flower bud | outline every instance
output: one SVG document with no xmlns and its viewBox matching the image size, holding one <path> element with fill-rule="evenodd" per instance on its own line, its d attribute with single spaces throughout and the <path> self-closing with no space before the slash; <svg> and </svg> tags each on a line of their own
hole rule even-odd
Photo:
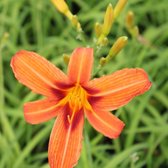
<svg viewBox="0 0 168 168">
<path fill-rule="evenodd" d="M 78 32 L 82 32 L 82 29 L 80 24 L 76 15 L 73 15 L 69 9 L 69 8 L 65 1 L 63 0 L 51 0 L 57 9 L 66 16 L 68 17 L 68 18 L 71 22 L 76 28 Z"/>
<path fill-rule="evenodd" d="M 101 35 L 102 31 L 102 25 L 100 23 L 96 22 L 94 29 L 95 29 L 96 36 L 97 38 Z"/>
<path fill-rule="evenodd" d="M 70 11 L 68 6 L 64 0 L 51 0 L 52 2 L 59 11 L 65 15 L 70 19 L 71 19 L 73 15 L 72 15 L 71 11 Z"/>
<path fill-rule="evenodd" d="M 126 26 L 129 30 L 130 29 L 134 26 L 134 13 L 131 11 L 130 10 L 127 14 L 126 19 Z"/>
<path fill-rule="evenodd" d="M 132 30 L 132 34 L 134 37 L 138 37 L 139 35 L 139 30 L 138 26 L 134 26 Z"/>
<path fill-rule="evenodd" d="M 117 18 L 119 14 L 120 14 L 127 2 L 127 0 L 118 0 L 118 2 L 114 9 L 114 18 Z"/>
<path fill-rule="evenodd" d="M 128 39 L 128 37 L 124 36 L 121 37 L 120 36 L 111 48 L 107 57 L 106 58 L 108 62 L 112 57 L 113 57 L 117 55 L 124 47 L 127 43 Z"/>
<path fill-rule="evenodd" d="M 66 54 L 63 54 L 63 59 L 65 64 L 68 65 L 70 58 L 70 56 Z"/>
<path fill-rule="evenodd" d="M 104 17 L 104 21 L 102 31 L 102 32 L 106 37 L 108 35 L 111 29 L 113 21 L 114 21 L 114 13 L 113 8 L 111 4 L 109 4 L 106 10 L 105 16 Z"/>
<path fill-rule="evenodd" d="M 104 57 L 101 58 L 99 63 L 102 68 L 107 62 L 107 59 Z"/>
</svg>

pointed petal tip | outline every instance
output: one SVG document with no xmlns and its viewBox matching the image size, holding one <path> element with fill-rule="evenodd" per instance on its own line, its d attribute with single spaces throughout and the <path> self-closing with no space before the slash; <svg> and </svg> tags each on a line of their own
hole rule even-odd
<svg viewBox="0 0 168 168">
<path fill-rule="evenodd" d="M 15 78 L 18 79 L 19 83 L 21 83 L 20 80 L 20 79 L 16 72 L 17 67 L 16 66 L 16 61 L 18 60 L 15 60 L 19 57 L 18 56 L 24 51 L 22 50 L 19 51 L 14 54 L 16 55 L 13 55 L 11 59 L 10 66 L 12 68 Z"/>
<path fill-rule="evenodd" d="M 107 137 L 111 139 L 117 139 L 120 135 L 122 132 L 125 126 L 125 123 L 121 121 L 120 123 L 120 127 L 118 127 L 118 132 L 115 133 L 117 134 L 113 134 L 113 135 L 108 137 L 107 135 Z M 106 135 L 105 134 L 105 136 L 106 136 Z"/>
<path fill-rule="evenodd" d="M 116 139 L 121 133 L 125 125 L 123 121 L 122 121 L 113 114 L 107 111 L 103 111 L 100 109 L 94 109 L 93 111 L 85 110 L 86 117 L 90 123 L 97 131 L 101 133 L 105 136 L 111 139 Z"/>
<path fill-rule="evenodd" d="M 16 52 L 12 57 L 11 61 L 12 63 L 15 59 L 17 57 L 26 53 L 28 53 L 28 51 L 24 50 L 20 50 Z"/>
<path fill-rule="evenodd" d="M 127 104 L 128 103 L 136 96 L 141 95 L 146 92 L 151 88 L 152 84 L 147 74 L 144 69 L 138 68 L 128 68 L 121 70 L 117 71 L 110 75 L 105 76 L 91 81 L 89 82 L 88 87 L 91 90 L 97 90 L 97 92 L 94 92 L 90 94 L 94 97 L 90 98 L 92 106 L 95 106 L 96 108 L 103 109 L 109 111 L 117 109 L 122 106 Z"/>
<path fill-rule="evenodd" d="M 117 131 L 116 132 L 112 131 L 112 132 L 108 134 L 102 133 L 104 136 L 110 139 L 115 139 L 119 138 L 119 137 L 121 134 L 125 126 L 125 123 L 118 118 L 116 117 L 118 119 L 118 123 L 116 125 L 112 123 L 114 128 L 115 126 L 117 129 Z"/>
<path fill-rule="evenodd" d="M 13 71 L 15 75 L 15 62 L 17 58 L 21 55 L 25 54 L 27 51 L 25 50 L 21 50 L 17 52 L 12 56 L 10 64 L 10 66 L 13 70 Z"/>
<path fill-rule="evenodd" d="M 150 89 L 152 85 L 152 83 L 149 79 L 149 77 L 147 73 L 144 69 L 140 68 L 136 68 L 137 75 L 138 73 L 142 73 L 140 74 L 144 75 L 144 80 L 146 80 L 146 84 L 142 90 L 141 89 L 141 93 L 138 94 L 142 94 Z"/>
<path fill-rule="evenodd" d="M 24 50 L 20 50 L 18 51 L 13 55 L 11 59 L 10 66 L 12 69 L 16 78 L 17 78 L 17 74 L 15 70 L 16 67 L 14 66 L 18 63 L 16 61 L 19 59 L 17 58 L 23 55 L 28 54 L 29 54 L 29 51 Z M 32 51 L 32 53 L 33 53 L 33 52 Z"/>
<path fill-rule="evenodd" d="M 56 85 L 60 83 L 64 83 L 68 84 L 69 82 L 68 78 L 63 72 L 50 62 L 48 60 L 34 52 L 24 50 L 20 50 L 12 57 L 10 65 L 14 73 L 14 75 L 19 82 L 26 86 L 34 92 L 49 97 L 53 97 L 57 96 L 53 92 L 53 90 L 58 89 L 59 91 L 59 86 Z"/>
</svg>

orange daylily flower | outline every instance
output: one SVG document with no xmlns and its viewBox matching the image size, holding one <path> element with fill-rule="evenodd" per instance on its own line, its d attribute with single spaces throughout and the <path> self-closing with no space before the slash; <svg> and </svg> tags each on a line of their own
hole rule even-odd
<svg viewBox="0 0 168 168">
<path fill-rule="evenodd" d="M 117 138 L 121 132 L 124 126 L 124 123 L 109 111 L 117 109 L 126 104 L 136 96 L 145 92 L 150 88 L 151 84 L 145 71 L 142 69 L 137 68 L 133 69 L 126 69 L 120 70 L 110 75 L 104 76 L 90 81 L 91 73 L 93 62 L 93 48 L 76 48 L 70 58 L 67 75 L 45 59 L 34 52 L 24 51 L 20 51 L 11 59 L 11 66 L 16 77 L 20 82 L 28 87 L 33 91 L 47 97 L 46 99 L 27 103 L 24 106 L 24 117 L 27 122 L 33 124 L 37 124 L 48 120 L 57 116 L 50 138 L 48 152 L 49 163 L 51 168 L 71 168 L 76 165 L 80 155 L 84 120 L 84 115 L 95 129 L 110 138 Z"/>
</svg>

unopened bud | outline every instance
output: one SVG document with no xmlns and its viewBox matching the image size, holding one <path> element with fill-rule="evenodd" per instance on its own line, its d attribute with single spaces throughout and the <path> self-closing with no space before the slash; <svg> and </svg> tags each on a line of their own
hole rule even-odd
<svg viewBox="0 0 168 168">
<path fill-rule="evenodd" d="M 125 6 L 127 2 L 127 0 L 118 0 L 118 2 L 114 9 L 114 18 L 117 18 L 118 16 L 121 12 Z"/>
<path fill-rule="evenodd" d="M 97 39 L 101 34 L 102 32 L 102 25 L 100 23 L 96 22 L 95 27 L 95 31 Z"/>
<path fill-rule="evenodd" d="M 120 37 L 119 37 L 110 50 L 108 56 L 106 58 L 108 62 L 112 57 L 113 57 L 117 55 L 124 47 L 127 43 L 128 39 L 128 37 L 124 36 Z"/>
<path fill-rule="evenodd" d="M 138 37 L 139 35 L 139 30 L 138 26 L 134 26 L 136 27 L 133 27 L 132 32 L 132 34 L 134 37 Z"/>
<path fill-rule="evenodd" d="M 109 4 L 106 10 L 105 16 L 104 17 L 104 21 L 102 31 L 102 32 L 106 37 L 108 35 L 111 29 L 113 21 L 114 21 L 114 13 L 113 8 L 111 4 Z"/>
<path fill-rule="evenodd" d="M 70 56 L 66 54 L 63 54 L 63 59 L 65 64 L 68 65 L 70 58 Z"/>
<path fill-rule="evenodd" d="M 65 15 L 66 15 L 70 20 L 72 16 L 72 13 L 70 11 L 68 6 L 64 0 L 51 0 L 52 2 L 59 11 Z"/>
<path fill-rule="evenodd" d="M 107 61 L 108 60 L 104 57 L 101 57 L 100 62 L 99 63 L 101 67 L 105 65 Z"/>
<path fill-rule="evenodd" d="M 130 29 L 134 26 L 134 13 L 131 11 L 129 11 L 126 17 L 126 26 L 129 30 Z"/>
<path fill-rule="evenodd" d="M 101 46 L 106 46 L 108 43 L 108 38 L 106 37 L 104 37 L 101 44 L 103 45 Z"/>
<path fill-rule="evenodd" d="M 78 32 L 82 32 L 82 29 L 80 24 L 76 15 L 73 15 L 69 9 L 69 8 L 65 1 L 63 0 L 51 0 L 57 9 L 67 17 L 68 17 L 68 18 L 71 22 L 76 28 Z"/>
<path fill-rule="evenodd" d="M 126 17 L 126 27 L 128 31 L 131 35 L 133 37 L 137 38 L 139 35 L 139 30 L 138 26 L 135 25 L 134 20 L 134 13 L 131 11 L 129 11 Z"/>
</svg>

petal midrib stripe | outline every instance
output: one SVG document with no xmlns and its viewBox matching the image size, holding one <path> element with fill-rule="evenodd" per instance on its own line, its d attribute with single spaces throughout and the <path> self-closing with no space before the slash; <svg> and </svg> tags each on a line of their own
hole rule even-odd
<svg viewBox="0 0 168 168">
<path fill-rule="evenodd" d="M 68 131 L 66 137 L 65 145 L 64 149 L 63 154 L 61 165 L 61 167 L 59 168 L 63 168 L 63 166 L 65 159 L 67 151 L 68 144 L 70 139 L 70 136 L 72 125 L 71 123 L 68 129 Z"/>
<path fill-rule="evenodd" d="M 101 116 L 100 118 L 96 113 L 96 112 L 93 111 L 94 116 L 101 122 L 105 125 L 111 129 L 115 131 L 119 131 L 113 127 L 111 127 L 113 126 L 109 124 L 102 119 L 101 120 Z"/>
<path fill-rule="evenodd" d="M 80 83 L 81 74 L 83 69 L 83 65 L 84 57 L 84 51 L 82 54 L 80 63 L 78 72 L 77 77 L 77 83 Z"/>
<path fill-rule="evenodd" d="M 138 82 L 122 87 L 120 87 L 120 88 L 107 91 L 98 93 L 92 96 L 103 96 L 117 92 L 121 91 L 125 89 L 129 89 L 127 88 L 132 87 L 138 84 L 144 83 L 147 81 L 145 80 Z"/>
<path fill-rule="evenodd" d="M 48 80 L 43 76 L 36 71 L 30 66 L 21 59 L 20 60 L 26 67 L 40 78 L 43 82 L 47 84 L 51 87 L 57 89 L 56 85 L 55 85 Z"/>
<path fill-rule="evenodd" d="M 34 111 L 26 112 L 26 115 L 32 115 L 44 113 L 47 111 L 55 110 L 53 109 L 58 107 L 57 103 L 56 105 L 49 107 L 45 109 L 40 110 L 36 110 L 34 113 Z"/>
</svg>

